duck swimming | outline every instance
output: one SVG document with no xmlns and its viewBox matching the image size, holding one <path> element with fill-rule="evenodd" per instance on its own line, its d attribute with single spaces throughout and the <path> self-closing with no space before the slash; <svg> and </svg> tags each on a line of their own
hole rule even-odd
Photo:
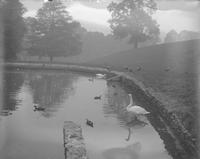
<svg viewBox="0 0 200 159">
<path fill-rule="evenodd" d="M 96 100 L 101 99 L 101 95 L 99 96 L 95 96 L 94 99 Z"/>
<path fill-rule="evenodd" d="M 35 104 L 34 107 L 34 111 L 44 111 L 45 109 L 46 108 L 40 107 L 37 105 L 39 104 Z"/>
<path fill-rule="evenodd" d="M 89 127 L 93 127 L 94 126 L 93 122 L 87 119 L 86 120 L 86 125 L 91 126 Z"/>
</svg>

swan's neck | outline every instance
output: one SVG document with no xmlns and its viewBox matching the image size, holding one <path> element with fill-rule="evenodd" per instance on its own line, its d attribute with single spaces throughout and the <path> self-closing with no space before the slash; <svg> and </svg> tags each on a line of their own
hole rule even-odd
<svg viewBox="0 0 200 159">
<path fill-rule="evenodd" d="M 133 101 L 132 96 L 129 96 L 130 102 L 130 104 L 126 107 L 129 108 L 133 106 Z"/>
</svg>

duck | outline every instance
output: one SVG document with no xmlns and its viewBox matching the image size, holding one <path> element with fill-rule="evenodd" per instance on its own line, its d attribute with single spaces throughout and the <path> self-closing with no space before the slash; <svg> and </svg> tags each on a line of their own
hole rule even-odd
<svg viewBox="0 0 200 159">
<path fill-rule="evenodd" d="M 101 95 L 99 96 L 95 96 L 94 98 L 95 100 L 100 99 L 101 99 Z"/>
<path fill-rule="evenodd" d="M 89 127 L 93 127 L 94 126 L 93 122 L 87 119 L 86 120 L 86 125 L 91 126 Z"/>
<path fill-rule="evenodd" d="M 34 104 L 34 111 L 44 111 L 46 109 L 42 107 L 37 106 L 39 105 L 38 104 Z"/>
<path fill-rule="evenodd" d="M 116 86 L 114 85 L 111 86 L 114 88 L 116 88 Z"/>
<path fill-rule="evenodd" d="M 105 78 L 106 76 L 106 74 L 96 74 L 96 77 L 99 78 Z"/>
<path fill-rule="evenodd" d="M 140 106 L 136 105 L 133 105 L 133 103 L 132 94 L 128 94 L 129 96 L 130 102 L 126 108 L 127 111 L 130 112 L 135 113 L 137 115 L 145 115 L 151 113 L 145 110 L 145 109 Z"/>
</svg>

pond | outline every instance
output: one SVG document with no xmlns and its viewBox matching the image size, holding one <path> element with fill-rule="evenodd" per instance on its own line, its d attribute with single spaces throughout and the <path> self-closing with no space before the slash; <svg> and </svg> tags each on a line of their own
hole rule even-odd
<svg viewBox="0 0 200 159">
<path fill-rule="evenodd" d="M 158 132 L 154 128 L 148 118 L 144 118 L 136 120 L 133 115 L 127 112 L 125 108 L 129 101 L 127 92 L 116 83 L 109 83 L 103 79 L 96 79 L 94 75 L 90 74 L 81 74 L 70 72 L 38 71 L 8 71 L 3 74 L 1 80 L 2 92 L 1 97 L 3 102 L 1 104 L 2 108 L 0 116 L 0 159 L 65 159 L 63 143 L 63 126 L 64 122 L 69 120 L 81 125 L 86 145 L 89 158 L 94 159 L 154 159 L 172 159 L 165 147 L 166 147 Z M 86 125 L 86 118 L 94 122 L 93 128 Z M 33 106 L 42 106 L 44 110 L 37 111 Z M 95 100 L 94 97 L 101 95 L 101 99 Z"/>
</svg>

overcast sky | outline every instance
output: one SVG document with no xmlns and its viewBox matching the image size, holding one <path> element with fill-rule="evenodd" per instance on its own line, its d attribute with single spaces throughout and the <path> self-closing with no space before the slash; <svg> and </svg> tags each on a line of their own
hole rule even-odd
<svg viewBox="0 0 200 159">
<path fill-rule="evenodd" d="M 160 27 L 161 32 L 167 32 L 173 29 L 179 32 L 183 30 L 187 30 L 200 31 L 200 2 L 196 0 L 158 0 L 156 1 L 158 9 L 156 13 L 154 14 L 153 18 L 156 19 Z M 92 0 L 71 0 L 71 5 L 64 3 L 68 6 L 68 10 L 75 20 L 79 21 L 87 29 L 93 31 L 100 31 L 105 33 L 109 33 L 109 25 L 107 21 L 110 17 L 109 13 L 106 9 L 106 7 L 111 0 L 97 0 L 97 3 Z M 25 6 L 28 10 L 25 16 L 34 16 L 39 8 L 42 6 L 44 0 L 20 0 Z M 66 2 L 65 0 L 62 1 Z"/>
</svg>

